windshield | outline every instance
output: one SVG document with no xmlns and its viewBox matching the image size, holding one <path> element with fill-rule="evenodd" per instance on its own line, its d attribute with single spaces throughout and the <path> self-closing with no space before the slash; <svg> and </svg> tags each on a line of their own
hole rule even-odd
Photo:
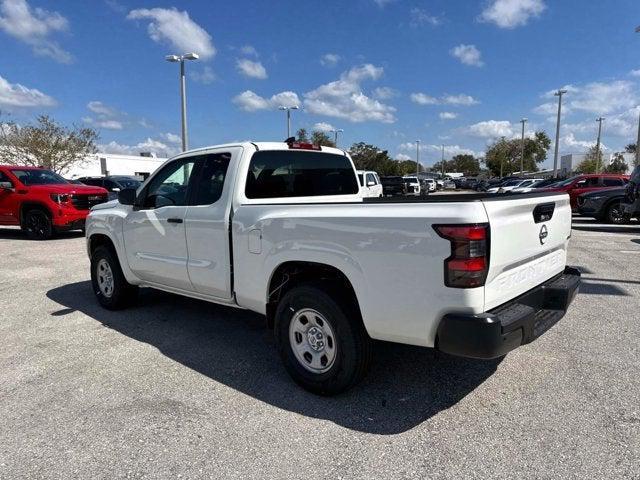
<svg viewBox="0 0 640 480">
<path fill-rule="evenodd" d="M 412 182 L 416 182 L 418 181 L 416 177 L 404 177 L 405 181 Z"/>
<path fill-rule="evenodd" d="M 59 175 L 51 171 L 42 169 L 11 169 L 11 171 L 25 186 L 38 185 L 61 184 L 68 184 L 69 182 Z"/>
<path fill-rule="evenodd" d="M 520 180 L 511 180 L 506 182 L 501 186 L 509 187 L 518 185 L 523 182 Z"/>
</svg>

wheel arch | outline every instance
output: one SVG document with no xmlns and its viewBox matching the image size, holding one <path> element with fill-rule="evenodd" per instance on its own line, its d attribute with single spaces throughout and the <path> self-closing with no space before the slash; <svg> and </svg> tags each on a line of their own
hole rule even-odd
<svg viewBox="0 0 640 480">
<path fill-rule="evenodd" d="M 306 282 L 320 282 L 325 281 L 336 287 L 351 301 L 353 306 L 360 315 L 360 319 L 362 322 L 362 314 L 357 295 L 352 282 L 342 270 L 330 264 L 306 261 L 294 260 L 281 263 L 272 272 L 267 286 L 266 299 L 266 314 L 268 327 L 273 329 L 275 313 L 279 299 L 292 288 Z"/>
<path fill-rule="evenodd" d="M 53 217 L 53 213 L 50 208 L 43 203 L 37 201 L 33 201 L 29 200 L 21 203 L 19 209 L 19 215 L 20 225 L 23 225 L 25 216 L 28 211 L 36 209 L 42 211 L 49 216 L 51 220 Z"/>
</svg>

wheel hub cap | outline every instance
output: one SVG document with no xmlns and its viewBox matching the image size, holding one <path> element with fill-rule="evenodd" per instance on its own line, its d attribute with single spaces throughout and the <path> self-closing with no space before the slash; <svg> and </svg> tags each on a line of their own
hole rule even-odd
<svg viewBox="0 0 640 480">
<path fill-rule="evenodd" d="M 96 272 L 98 285 L 101 292 L 104 296 L 109 298 L 112 296 L 114 287 L 114 282 L 112 270 L 109 264 L 106 259 L 101 259 L 98 263 Z"/>
<path fill-rule="evenodd" d="M 316 374 L 328 371 L 333 365 L 336 359 L 337 347 L 334 331 L 328 320 L 321 314 L 315 310 L 307 308 L 295 312 L 291 321 L 289 331 L 290 343 L 294 354 L 299 363 L 307 370 Z"/>
</svg>

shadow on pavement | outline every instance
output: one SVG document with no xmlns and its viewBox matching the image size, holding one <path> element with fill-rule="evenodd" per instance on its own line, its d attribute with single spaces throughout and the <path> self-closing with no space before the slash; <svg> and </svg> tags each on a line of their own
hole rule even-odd
<svg viewBox="0 0 640 480">
<path fill-rule="evenodd" d="M 47 297 L 64 307 L 52 314 L 64 322 L 64 314 L 80 311 L 111 329 L 136 340 L 152 345 L 168 357 L 214 380 L 271 405 L 310 417 L 325 419 L 347 428 L 368 433 L 397 434 L 408 430 L 457 403 L 494 373 L 501 360 L 477 361 L 452 357 L 427 349 L 380 342 L 376 344 L 374 365 L 364 382 L 346 393 L 332 398 L 318 397 L 303 390 L 292 382 L 282 367 L 263 317 L 254 313 L 142 288 L 137 305 L 125 311 L 113 312 L 102 309 L 95 300 L 88 280 L 59 287 L 47 292 Z"/>
<path fill-rule="evenodd" d="M 573 230 L 598 232 L 609 233 L 640 233 L 640 224 L 634 221 L 631 223 L 623 225 L 604 224 L 593 219 L 577 218 L 573 218 L 572 225 Z"/>
<path fill-rule="evenodd" d="M 24 232 L 19 228 L 4 228 L 0 227 L 0 239 L 12 239 L 28 241 L 39 241 L 37 240 L 30 240 Z M 84 237 L 84 233 L 79 230 L 72 230 L 74 231 L 57 232 L 51 240 L 47 240 L 45 241 L 57 240 L 61 240 L 69 238 L 73 238 Z"/>
</svg>

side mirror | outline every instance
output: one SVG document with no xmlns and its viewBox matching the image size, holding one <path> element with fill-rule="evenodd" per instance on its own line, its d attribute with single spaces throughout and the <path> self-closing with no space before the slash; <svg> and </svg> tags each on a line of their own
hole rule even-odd
<svg viewBox="0 0 640 480">
<path fill-rule="evenodd" d="M 367 185 L 368 187 L 375 186 L 375 182 L 371 181 L 370 181 L 366 183 L 368 184 Z"/>
<path fill-rule="evenodd" d="M 0 190 L 11 191 L 15 190 L 14 189 L 13 184 L 10 182 L 0 182 Z"/>
<path fill-rule="evenodd" d="M 122 190 L 118 192 L 118 201 L 123 205 L 134 205 L 136 198 L 136 189 L 128 188 Z"/>
</svg>

